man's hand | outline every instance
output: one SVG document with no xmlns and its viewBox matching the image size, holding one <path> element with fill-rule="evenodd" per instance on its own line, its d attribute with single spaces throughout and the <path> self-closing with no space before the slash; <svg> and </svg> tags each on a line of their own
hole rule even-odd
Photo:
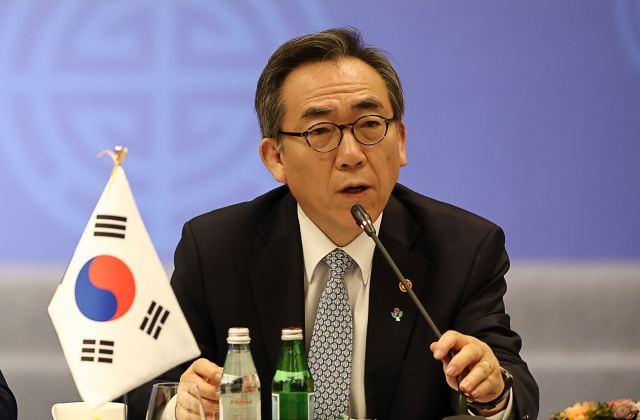
<svg viewBox="0 0 640 420">
<path fill-rule="evenodd" d="M 219 397 L 220 399 L 219 387 L 222 374 L 222 368 L 211 362 L 202 358 L 195 361 L 182 375 L 180 379 L 180 383 L 191 383 L 197 385 L 201 395 L 207 420 L 214 419 L 216 414 L 219 410 Z M 192 413 L 187 409 L 188 405 L 188 399 L 193 397 L 189 395 L 180 395 L 179 393 L 176 406 L 176 420 L 184 420 L 199 419 L 199 413 Z"/>
<path fill-rule="evenodd" d="M 462 375 L 463 379 L 460 385 L 460 390 L 477 402 L 488 402 L 498 397 L 503 390 L 505 385 L 502 377 L 500 364 L 489 346 L 476 338 L 453 331 L 447 331 L 438 341 L 431 344 L 430 348 L 433 352 L 434 358 L 443 362 L 446 379 L 449 385 L 454 389 L 458 389 L 457 376 Z M 486 417 L 501 411 L 507 406 L 508 397 L 491 411 L 479 410 L 478 414 Z M 455 354 L 454 358 L 450 360 L 448 354 L 451 349 Z"/>
</svg>

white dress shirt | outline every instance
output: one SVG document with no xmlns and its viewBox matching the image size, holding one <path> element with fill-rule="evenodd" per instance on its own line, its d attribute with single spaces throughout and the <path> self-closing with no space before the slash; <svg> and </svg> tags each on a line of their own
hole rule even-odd
<svg viewBox="0 0 640 420">
<path fill-rule="evenodd" d="M 305 268 L 305 282 L 304 286 L 305 296 L 305 333 L 306 349 L 309 349 L 315 318 L 322 293 L 330 277 L 330 271 L 328 266 L 321 262 L 323 258 L 336 248 L 340 248 L 350 255 L 355 262 L 345 274 L 344 279 L 351 306 L 353 322 L 353 341 L 349 417 L 357 419 L 362 419 L 366 417 L 366 404 L 364 380 L 369 301 L 370 281 L 375 243 L 363 232 L 347 245 L 343 247 L 338 247 L 312 222 L 298 204 L 297 209 L 300 228 Z M 501 420 L 508 417 L 512 408 L 512 395 L 505 410 L 488 418 L 492 420 Z M 374 223 L 375 230 L 379 232 L 382 218 L 382 213 Z"/>
</svg>

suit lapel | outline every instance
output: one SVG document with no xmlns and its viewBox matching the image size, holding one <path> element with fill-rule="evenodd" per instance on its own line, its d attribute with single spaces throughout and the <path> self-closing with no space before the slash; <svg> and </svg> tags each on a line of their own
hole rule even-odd
<svg viewBox="0 0 640 420">
<path fill-rule="evenodd" d="M 281 346 L 281 328 L 295 326 L 304 328 L 304 265 L 301 240 L 295 199 L 289 194 L 278 202 L 257 227 L 258 232 L 265 241 L 265 245 L 251 253 L 248 257 L 251 286 L 260 326 L 262 338 L 269 358 L 271 372 L 275 372 Z"/>
<path fill-rule="evenodd" d="M 373 260 L 369 300 L 369 312 L 367 334 L 367 345 L 365 365 L 365 388 L 368 413 L 389 413 L 394 399 L 394 395 L 407 345 L 419 312 L 408 294 L 400 290 L 398 279 L 380 251 L 376 249 Z M 411 279 L 413 290 L 419 298 L 423 289 L 427 271 L 428 259 L 410 249 L 421 230 L 406 209 L 395 197 L 391 196 L 385 209 L 379 236 L 381 241 L 405 278 Z M 391 315 L 396 307 L 403 311 L 399 322 Z"/>
</svg>

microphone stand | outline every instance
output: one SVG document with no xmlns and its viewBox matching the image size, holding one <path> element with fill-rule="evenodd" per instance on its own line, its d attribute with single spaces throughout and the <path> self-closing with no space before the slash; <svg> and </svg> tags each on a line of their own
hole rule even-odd
<svg viewBox="0 0 640 420">
<path fill-rule="evenodd" d="M 367 235 L 371 237 L 380 250 L 402 284 L 438 339 L 440 339 L 442 335 L 437 327 L 413 291 L 379 239 L 377 235 L 370 216 L 361 205 L 357 204 L 351 207 L 351 213 L 359 227 L 363 229 Z M 469 414 L 466 396 L 459 389 L 462 380 L 462 376 L 458 374 L 457 379 L 458 386 L 455 410 L 457 415 L 445 417 L 443 420 L 452 420 L 477 419 L 477 417 Z M 450 359 L 454 359 L 455 353 L 450 350 L 448 354 Z"/>
</svg>

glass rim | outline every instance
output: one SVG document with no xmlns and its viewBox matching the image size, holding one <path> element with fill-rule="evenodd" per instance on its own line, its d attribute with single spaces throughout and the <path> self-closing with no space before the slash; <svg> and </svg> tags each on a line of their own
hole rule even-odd
<svg viewBox="0 0 640 420">
<path fill-rule="evenodd" d="M 163 382 L 155 383 L 151 386 L 153 387 L 162 388 L 178 388 L 181 386 L 187 386 L 185 387 L 195 386 L 197 389 L 198 385 L 195 383 L 185 382 L 165 381 L 167 382 Z"/>
</svg>

